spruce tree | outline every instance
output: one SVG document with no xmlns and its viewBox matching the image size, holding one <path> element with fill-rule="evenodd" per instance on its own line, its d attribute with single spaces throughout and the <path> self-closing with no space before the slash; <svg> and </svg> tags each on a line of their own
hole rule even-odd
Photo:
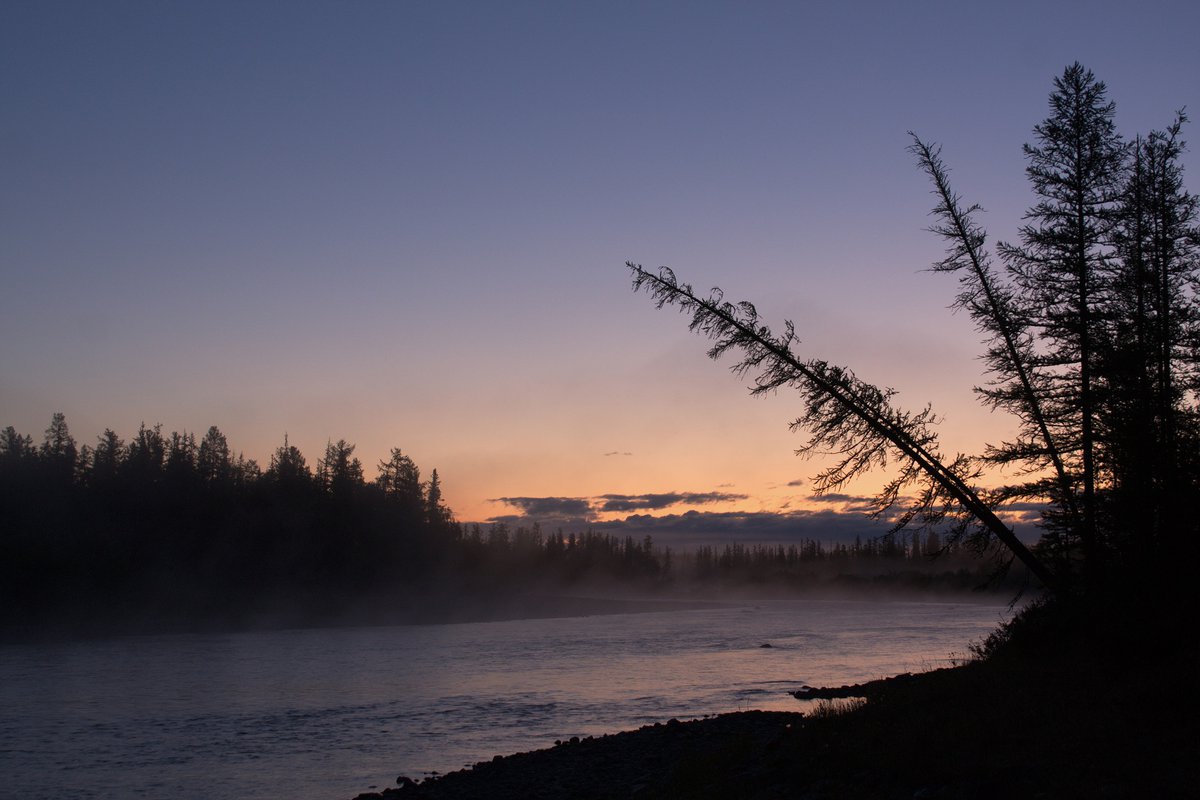
<svg viewBox="0 0 1200 800">
<path fill-rule="evenodd" d="M 232 455 L 227 439 L 217 426 L 210 426 L 198 447 L 196 459 L 196 468 L 202 480 L 209 484 L 225 484 L 229 482 L 232 476 Z"/>
<path fill-rule="evenodd" d="M 76 442 L 70 432 L 63 412 L 54 412 L 49 426 L 44 433 L 43 440 L 40 450 L 41 461 L 46 475 L 50 483 L 57 486 L 68 486 L 72 483 L 77 465 L 78 450 Z"/>
<path fill-rule="evenodd" d="M 1120 260 L 1109 318 L 1114 320 L 1112 350 L 1108 360 L 1111 388 L 1105 423 L 1110 438 L 1113 491 L 1110 505 L 1121 546 L 1130 551 L 1161 557 L 1170 549 L 1179 557 L 1179 544 L 1196 531 L 1189 508 L 1193 506 L 1196 477 L 1187 466 L 1187 452 L 1196 450 L 1196 441 L 1188 434 L 1194 427 L 1195 410 L 1188 407 L 1197 385 L 1195 350 L 1198 315 L 1195 289 L 1200 281 L 1200 232 L 1196 227 L 1197 199 L 1184 190 L 1180 160 L 1184 147 L 1181 134 L 1186 117 L 1181 111 L 1169 128 L 1138 138 L 1134 145 L 1114 237 Z"/>
<path fill-rule="evenodd" d="M 1020 228 L 1021 246 L 1000 245 L 1001 252 L 1020 292 L 1020 306 L 1039 340 L 1033 367 L 1049 383 L 1043 407 L 1047 424 L 1081 490 L 1079 529 L 1058 529 L 1063 546 L 1072 547 L 1076 535 L 1088 570 L 1100 571 L 1104 552 L 1098 517 L 1097 491 L 1101 466 L 1097 421 L 1102 381 L 1097 373 L 1098 357 L 1106 343 L 1105 308 L 1112 290 L 1112 232 L 1121 191 L 1125 147 L 1114 125 L 1115 105 L 1107 99 L 1106 85 L 1077 62 L 1056 79 L 1050 99 L 1051 115 L 1034 128 L 1035 142 L 1024 146 L 1027 176 L 1038 201 L 1025 213 L 1027 223 Z"/>
<path fill-rule="evenodd" d="M 933 265 L 932 271 L 957 274 L 961 288 L 953 307 L 966 309 L 984 337 L 986 348 L 983 358 L 989 381 L 975 390 L 987 406 L 1013 414 L 1020 423 L 1016 440 L 988 446 L 985 459 L 992 464 L 1004 466 L 1016 463 L 1028 477 L 1022 482 L 997 489 L 994 501 L 1050 498 L 1070 525 L 1078 525 L 1078 512 L 1072 479 L 1068 474 L 1058 440 L 1051 430 L 1043 407 L 1050 383 L 1036 368 L 1036 339 L 1015 289 L 996 273 L 986 246 L 987 233 L 975 218 L 983 209 L 978 205 L 964 206 L 959 195 L 953 190 L 938 147 L 928 144 L 912 133 L 913 144 L 909 148 L 931 181 L 937 202 L 931 213 L 938 221 L 929 229 L 947 242 L 946 257 Z"/>
<path fill-rule="evenodd" d="M 285 492 L 301 493 L 307 489 L 312 481 L 312 475 L 307 465 L 305 457 L 297 447 L 290 444 L 286 432 L 283 444 L 272 453 L 266 474 L 266 478 Z"/>
</svg>

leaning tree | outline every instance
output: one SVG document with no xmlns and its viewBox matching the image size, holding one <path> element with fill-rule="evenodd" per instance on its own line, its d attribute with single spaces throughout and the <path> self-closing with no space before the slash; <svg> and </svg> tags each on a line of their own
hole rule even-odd
<svg viewBox="0 0 1200 800">
<path fill-rule="evenodd" d="M 804 412 L 791 426 L 809 435 L 799 454 L 832 453 L 837 457 L 813 482 L 816 493 L 831 491 L 876 468 L 894 465 L 894 471 L 875 499 L 875 515 L 895 513 L 893 533 L 911 526 L 935 527 L 984 551 L 1000 545 L 1052 591 L 1102 588 L 1106 567 L 1127 540 L 1130 510 L 1157 519 L 1168 505 L 1176 528 L 1169 541 L 1193 541 L 1180 531 L 1182 498 L 1197 499 L 1196 414 L 1197 286 L 1200 282 L 1196 200 L 1183 189 L 1180 164 L 1182 112 L 1173 126 L 1129 148 L 1117 134 L 1104 84 L 1076 62 L 1055 80 L 1050 116 L 1034 128 L 1035 142 L 1026 146 L 1027 174 L 1035 196 L 1017 245 L 998 245 L 1000 268 L 991 256 L 977 205 L 966 205 L 953 189 L 938 147 L 912 135 L 911 151 L 934 187 L 933 230 L 947 245 L 946 255 L 932 269 L 959 277 L 956 306 L 966 309 L 984 338 L 986 383 L 976 389 L 985 405 L 1013 414 L 1018 426 L 1014 440 L 988 445 L 980 456 L 942 454 L 935 429 L 938 419 L 929 407 L 914 412 L 895 405 L 895 392 L 864 381 L 847 368 L 795 353 L 799 341 L 789 320 L 778 334 L 764 324 L 751 302 L 728 303 L 719 288 L 703 296 L 665 267 L 652 272 L 630 261 L 634 288 L 691 316 L 690 327 L 711 340 L 710 357 L 739 352 L 733 371 L 750 376 L 753 395 L 791 387 L 802 396 Z M 997 513 L 1015 499 L 1045 502 L 1043 542 L 1028 548 Z M 983 486 L 993 467 L 1015 465 L 1023 479 L 1009 485 Z M 1149 481 L 1152 491 L 1135 491 Z"/>
</svg>

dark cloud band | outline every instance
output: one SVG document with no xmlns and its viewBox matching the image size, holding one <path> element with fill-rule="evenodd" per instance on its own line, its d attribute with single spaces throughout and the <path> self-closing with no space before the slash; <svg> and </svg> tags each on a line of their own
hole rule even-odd
<svg viewBox="0 0 1200 800">
<path fill-rule="evenodd" d="M 575 518 L 590 518 L 592 514 L 592 506 L 590 501 L 586 498 L 550 497 L 503 497 L 489 501 L 502 503 L 512 506 L 520 510 L 524 515 L 532 517 Z"/>
<path fill-rule="evenodd" d="M 710 492 L 706 493 L 671 493 L 630 495 L 610 494 L 602 495 L 598 498 L 601 502 L 598 510 L 602 512 L 628 512 L 660 509 L 680 504 L 700 505 L 747 499 L 748 495 L 719 492 Z"/>
</svg>

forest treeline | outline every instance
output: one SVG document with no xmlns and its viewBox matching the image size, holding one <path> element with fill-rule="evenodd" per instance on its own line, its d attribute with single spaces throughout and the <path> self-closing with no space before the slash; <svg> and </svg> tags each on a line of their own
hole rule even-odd
<svg viewBox="0 0 1200 800">
<path fill-rule="evenodd" d="M 970 588 L 983 582 L 978 563 L 950 553 L 933 568 L 926 556 L 943 547 L 936 533 L 831 546 L 810 540 L 776 548 L 738 544 L 678 554 L 647 537 L 615 536 L 594 530 L 545 532 L 538 526 L 460 524 L 444 503 L 437 469 L 424 479 L 419 467 L 397 447 L 377 466 L 375 479 L 369 481 L 352 443 L 331 441 L 313 467 L 285 435 L 265 469 L 236 451 L 215 425 L 201 437 L 144 425 L 127 442 L 109 428 L 91 445 L 79 445 L 59 412 L 38 441 L 9 427 L 0 432 L 0 596 L 4 628 L 33 631 L 48 627 L 103 628 L 110 623 L 239 625 L 258 616 L 298 622 L 379 616 L 427 601 L 432 593 L 445 598 L 618 583 L 648 591 L 702 584 L 763 584 L 809 587 L 835 580 L 862 581 L 864 575 L 924 573 L 917 582 L 925 586 L 939 573 L 941 584 Z"/>
<path fill-rule="evenodd" d="M 423 482 L 418 466 L 397 448 L 379 467 L 378 478 L 369 484 L 351 443 L 330 443 L 313 469 L 286 436 L 265 469 L 233 451 L 220 429 L 212 427 L 201 437 L 144 426 L 126 443 L 110 428 L 93 445 L 78 446 L 62 414 L 54 414 L 40 444 L 8 427 L 0 435 L 0 497 L 6 521 L 0 546 L 0 578 L 8 624 L 19 626 L 75 617 L 141 615 L 149 619 L 233 619 L 246 612 L 288 607 L 313 613 L 383 586 L 408 581 L 413 570 L 448 559 L 457 528 L 443 503 L 436 470 Z"/>
</svg>

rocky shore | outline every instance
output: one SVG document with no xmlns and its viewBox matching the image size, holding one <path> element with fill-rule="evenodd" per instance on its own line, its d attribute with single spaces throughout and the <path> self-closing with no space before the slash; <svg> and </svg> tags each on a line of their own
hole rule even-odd
<svg viewBox="0 0 1200 800">
<path fill-rule="evenodd" d="M 674 720 L 628 732 L 565 741 L 550 749 L 517 754 L 478 763 L 474 767 L 416 783 L 401 776 L 397 787 L 358 796 L 357 800 L 380 800 L 384 798 L 474 798 L 496 800 L 526 798 L 646 798 L 663 796 L 663 776 L 703 775 L 717 763 L 728 763 L 742 782 L 756 779 L 741 761 L 747 754 L 773 752 L 804 720 L 799 713 L 750 711 L 685 722 Z"/>
<path fill-rule="evenodd" d="M 588 799 L 717 798 L 835 800 L 852 798 L 970 800 L 1013 798 L 1191 798 L 1200 784 L 1200 715 L 1194 678 L 1198 664 L 1194 647 L 1151 653 L 1089 645 L 998 655 L 958 667 L 846 687 L 797 688 L 797 713 L 751 711 L 644 727 L 639 730 L 562 743 L 550 749 L 499 757 L 467 769 L 417 782 L 402 776 L 395 787 L 358 796 L 356 800 L 570 798 Z M 865 698 L 865 702 L 842 703 L 845 698 Z"/>
<path fill-rule="evenodd" d="M 400 775 L 396 787 L 357 796 L 356 800 L 388 800 L 392 798 L 452 798 L 464 800 L 476 798 L 630 798 L 728 796 L 713 793 L 720 785 L 742 797 L 793 797 L 794 777 L 781 768 L 780 756 L 794 749 L 812 726 L 843 711 L 837 704 L 806 706 L 798 702 L 796 712 L 748 711 L 683 722 L 675 720 L 621 733 L 559 742 L 552 748 L 495 758 L 461 771 L 420 781 Z M 857 685 L 817 688 L 804 686 L 794 692 L 798 700 L 820 701 L 853 699 L 876 701 L 923 677 L 907 674 Z"/>
</svg>

